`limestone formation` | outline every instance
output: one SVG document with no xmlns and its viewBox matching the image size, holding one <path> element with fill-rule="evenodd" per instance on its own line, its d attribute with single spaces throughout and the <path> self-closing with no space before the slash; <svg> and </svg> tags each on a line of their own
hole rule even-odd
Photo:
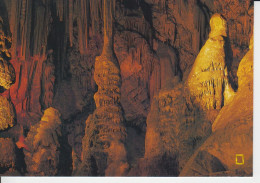
<svg viewBox="0 0 260 183">
<path fill-rule="evenodd" d="M 249 49 L 249 50 L 243 58 L 240 63 L 238 69 L 237 73 L 238 81 L 238 90 L 240 90 L 241 89 L 243 85 L 247 84 L 248 80 L 253 78 L 253 48 L 254 40 L 253 35 L 250 40 Z"/>
<path fill-rule="evenodd" d="M 170 176 L 177 176 L 196 148 L 200 146 L 201 142 L 209 136 L 211 132 L 211 121 L 205 117 L 204 111 L 199 110 L 190 98 L 188 90 L 183 84 L 179 84 L 172 89 L 163 89 L 154 97 L 150 112 L 147 118 L 147 128 L 145 140 L 145 161 L 147 162 L 146 169 L 148 169 L 142 173 L 145 175 Z M 155 167 L 160 167 L 159 169 Z"/>
<path fill-rule="evenodd" d="M 4 173 L 4 172 L 9 170 L 10 169 L 14 169 L 15 167 L 15 157 L 16 159 L 15 152 L 15 147 L 14 143 L 11 138 L 0 138 L 0 150 L 1 154 L 0 159 L 0 175 Z"/>
<path fill-rule="evenodd" d="M 180 70 L 177 55 L 175 50 L 170 47 L 166 46 L 161 42 L 158 42 L 154 41 L 153 44 L 155 50 L 159 58 L 160 66 L 160 88 L 163 89 L 170 89 L 177 85 L 180 80 Z"/>
<path fill-rule="evenodd" d="M 9 52 L 9 47 L 5 44 L 10 44 L 11 43 L 10 38 L 6 37 L 5 32 L 4 34 L 3 21 L 1 17 L 0 18 L 0 87 L 4 88 L 5 89 L 9 89 L 11 86 L 15 81 L 15 73 L 14 69 L 12 65 L 9 61 L 11 56 Z M 16 119 L 14 107 L 11 101 L 6 98 L 2 96 L 0 96 L 0 130 L 4 130 L 15 125 L 16 121 Z"/>
<path fill-rule="evenodd" d="M 4 32 L 3 25 L 3 21 L 1 17 L 0 18 L 0 86 L 8 90 L 15 81 L 15 72 L 13 67 L 9 62 L 9 61 L 11 58 L 11 56 L 8 49 L 10 49 L 9 48 L 6 43 L 10 44 L 11 42 L 11 38 L 7 37 Z"/>
<path fill-rule="evenodd" d="M 219 13 L 225 17 L 227 21 L 228 27 L 228 32 L 231 46 L 233 55 L 233 60 L 231 65 L 231 69 L 233 78 L 237 85 L 237 79 L 236 74 L 239 63 L 248 50 L 247 49 L 249 45 L 249 40 L 253 30 L 254 14 L 254 5 L 253 0 L 242 0 L 238 1 L 222 0 L 200 0 L 200 2 L 206 6 L 209 10 L 211 14 Z"/>
<path fill-rule="evenodd" d="M 215 109 L 221 109 L 221 107 L 230 101 L 234 94 L 234 92 L 229 82 L 227 66 L 228 58 L 226 54 L 227 27 L 226 20 L 219 14 L 214 14 L 211 18 L 210 23 L 211 31 L 208 39 L 205 44 L 202 48 L 195 61 L 192 69 L 187 80 L 187 84 L 191 94 L 195 99 L 196 103 L 204 110 Z"/>
<path fill-rule="evenodd" d="M 208 19 L 209 15 L 200 4 L 200 1 L 190 0 L 191 1 L 177 0 L 173 1 L 163 0 L 145 0 L 151 7 L 152 15 L 152 25 L 155 30 L 154 37 L 162 42 L 166 45 L 176 48 L 179 54 L 178 57 L 181 71 L 183 72 L 183 77 L 186 81 L 187 76 L 189 73 L 194 60 L 199 51 L 201 47 L 206 41 L 206 36 L 208 33 Z"/>
<path fill-rule="evenodd" d="M 6 98 L 2 96 L 0 96 L 0 131 L 3 130 L 8 129 L 6 128 L 13 127 L 16 123 L 16 119 L 14 107 L 11 101 Z"/>
<path fill-rule="evenodd" d="M 145 130 L 145 123 L 148 112 L 150 109 L 150 101 L 153 96 L 153 94 L 158 83 L 151 81 L 151 72 L 155 70 L 159 66 L 159 62 L 156 56 L 150 46 L 148 42 L 139 34 L 127 31 L 123 31 L 123 32 L 115 34 L 115 53 L 118 59 L 120 65 L 121 77 L 122 81 L 121 92 L 121 104 L 123 108 L 126 121 L 129 126 L 137 126 L 140 128 Z"/>
<path fill-rule="evenodd" d="M 97 109 L 95 110 L 93 114 L 88 117 L 86 124 L 85 135 L 83 139 L 82 165 L 86 170 L 86 175 L 101 175 L 114 176 L 125 175 L 129 167 L 127 160 L 125 145 L 126 134 L 126 130 L 123 123 L 124 119 L 122 109 L 120 105 L 120 99 L 121 95 L 120 92 L 121 80 L 119 66 L 113 50 L 113 10 L 115 1 L 104 1 L 104 45 L 102 55 L 96 58 L 94 78 L 98 86 L 98 91 L 94 96 Z"/>
<path fill-rule="evenodd" d="M 194 154 L 187 163 L 180 175 L 183 176 L 236 176 L 252 176 L 253 162 L 253 43 L 251 38 L 250 49 L 241 61 L 238 70 L 239 87 L 237 92 L 229 104 L 223 107 L 217 117 L 213 124 L 213 133 Z M 212 163 L 205 163 L 210 162 Z"/>
<path fill-rule="evenodd" d="M 13 67 L 9 62 L 5 60 L 1 57 L 0 58 L 0 86 L 1 86 L 6 89 L 9 89 L 11 86 L 15 81 L 15 72 Z"/>
<path fill-rule="evenodd" d="M 57 175 L 58 171 L 59 160 L 60 148 L 60 143 L 59 139 L 61 135 L 61 127 L 62 123 L 60 117 L 61 117 L 59 111 L 53 108 L 49 108 L 45 110 L 40 122 L 32 126 L 25 140 L 25 144 L 28 146 L 28 150 L 24 148 L 25 160 L 27 166 L 27 170 L 29 175 L 41 175 L 50 176 Z"/>
</svg>

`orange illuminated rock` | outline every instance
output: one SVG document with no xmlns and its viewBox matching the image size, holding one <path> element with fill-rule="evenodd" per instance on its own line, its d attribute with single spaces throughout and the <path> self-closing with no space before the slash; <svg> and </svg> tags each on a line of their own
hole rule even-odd
<svg viewBox="0 0 260 183">
<path fill-rule="evenodd" d="M 145 160 L 148 162 L 146 166 L 148 167 L 144 174 L 149 175 L 178 175 L 192 154 L 211 133 L 211 126 L 218 112 L 224 104 L 231 100 L 234 94 L 233 90 L 228 82 L 225 49 L 225 40 L 227 35 L 226 30 L 226 22 L 221 15 L 217 14 L 212 16 L 210 23 L 211 29 L 209 39 L 201 50 L 194 64 L 186 83 L 178 85 L 174 87 L 173 81 L 173 71 L 169 70 L 170 65 L 166 63 L 169 62 L 163 53 L 160 54 L 162 58 L 161 61 L 162 66 L 167 64 L 161 72 L 169 77 L 163 81 L 161 91 L 154 97 L 150 112 L 147 118 L 147 129 L 145 143 Z M 160 167 L 160 171 L 152 170 L 156 167 Z M 168 166 L 172 169 L 170 171 L 166 170 Z M 169 164 L 165 163 L 167 160 Z"/>
<path fill-rule="evenodd" d="M 132 32 L 128 31 L 125 31 L 115 34 L 115 44 L 114 42 L 116 56 L 120 65 L 121 77 L 122 82 L 121 91 L 121 104 L 123 108 L 124 112 L 124 116 L 128 125 L 137 126 L 144 130 L 145 126 L 145 120 L 147 116 L 148 112 L 150 108 L 150 101 L 153 95 L 155 88 L 158 83 L 151 81 L 150 83 L 151 74 L 155 69 L 155 65 L 159 65 L 158 59 L 147 41 L 139 34 Z"/>
<path fill-rule="evenodd" d="M 16 159 L 15 152 L 15 146 L 13 140 L 9 138 L 0 138 L 0 153 L 1 151 L 0 160 L 0 175 L 5 172 L 2 172 L 2 170 L 6 170 L 6 171 L 10 168 L 15 168 L 15 157 Z"/>
<path fill-rule="evenodd" d="M 11 86 L 15 81 L 15 72 L 13 66 L 7 61 L 0 57 L 0 76 L 1 74 L 0 81 L 0 86 L 4 87 L 5 89 L 9 89 Z"/>
<path fill-rule="evenodd" d="M 13 127 L 16 123 L 15 116 L 15 112 L 13 104 L 6 98 L 2 96 L 0 96 L 0 130 L 4 130 L 8 128 L 9 127 Z"/>
<path fill-rule="evenodd" d="M 250 40 L 249 49 L 249 50 L 243 58 L 240 63 L 238 69 L 237 73 L 238 79 L 238 90 L 240 90 L 243 86 L 244 85 L 248 83 L 248 80 L 253 78 L 253 46 L 254 40 L 253 35 Z"/>
<path fill-rule="evenodd" d="M 234 92 L 229 82 L 228 77 L 228 72 L 226 62 L 228 62 L 225 49 L 226 45 L 227 27 L 226 20 L 222 16 L 218 14 L 214 14 L 211 18 L 210 22 L 211 30 L 209 37 L 205 44 L 202 48 L 195 61 L 191 71 L 187 80 L 187 84 L 192 96 L 195 97 L 195 101 L 198 103 L 201 108 L 206 110 L 211 109 L 221 109 L 221 107 L 229 102 L 233 96 Z"/>
<path fill-rule="evenodd" d="M 183 78 L 186 80 L 188 73 L 189 75 L 190 70 L 195 58 L 199 51 L 201 47 L 205 42 L 208 34 L 208 20 L 209 14 L 201 5 L 199 1 L 192 0 L 188 1 L 180 0 L 171 1 L 165 0 L 146 0 L 147 4 L 149 4 L 151 8 L 152 24 L 154 29 L 155 29 L 153 37 L 161 41 L 166 45 L 169 45 L 177 49 L 180 68 L 183 74 Z"/>
<path fill-rule="evenodd" d="M 6 88 L 4 89 L 9 89 L 11 86 L 15 81 L 15 72 L 13 67 L 9 62 L 9 61 L 11 58 L 11 56 L 8 49 L 7 43 L 10 44 L 11 42 L 10 38 L 6 36 L 4 32 L 3 21 L 1 17 L 0 18 L 0 86 Z"/>
<path fill-rule="evenodd" d="M 211 133 L 211 121 L 206 118 L 204 112 L 199 110 L 199 108 L 191 101 L 188 90 L 183 84 L 180 84 L 171 89 L 163 89 L 154 97 L 150 112 L 147 118 L 147 128 L 145 140 L 145 157 L 146 167 L 143 173 L 145 175 L 170 176 L 177 176 L 194 151 Z"/>
<path fill-rule="evenodd" d="M 183 176 L 204 176 L 208 175 L 217 176 L 252 176 L 253 160 L 253 42 L 251 38 L 250 49 L 241 61 L 238 70 L 238 79 L 239 87 L 237 92 L 229 104 L 225 105 L 221 110 L 213 124 L 213 133 L 194 154 L 187 163 L 180 175 Z"/>
<path fill-rule="evenodd" d="M 61 125 L 60 112 L 53 108 L 49 108 L 45 110 L 40 122 L 33 126 L 31 128 L 24 142 L 28 145 L 28 149 L 24 149 L 25 161 L 27 166 L 27 170 L 30 175 L 43 175 L 52 176 L 58 174 L 59 154 L 60 154 L 59 150 L 60 146 L 59 139 L 61 135 Z"/>
</svg>

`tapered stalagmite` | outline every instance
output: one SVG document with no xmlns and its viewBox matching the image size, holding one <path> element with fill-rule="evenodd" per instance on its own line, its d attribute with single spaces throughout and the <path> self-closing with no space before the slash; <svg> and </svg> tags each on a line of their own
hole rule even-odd
<svg viewBox="0 0 260 183">
<path fill-rule="evenodd" d="M 219 14 L 214 14 L 211 18 L 210 23 L 211 31 L 209 35 L 209 38 L 205 44 L 202 48 L 199 54 L 196 59 L 187 81 L 188 87 L 192 95 L 195 99 L 202 109 L 219 109 L 231 99 L 234 93 L 233 89 L 230 85 L 228 78 L 227 62 L 229 58 L 226 53 L 227 45 L 227 24 L 225 19 Z"/>
<path fill-rule="evenodd" d="M 29 147 L 24 151 L 25 157 L 25 161 L 27 168 L 28 173 L 31 175 L 39 175 L 52 176 L 57 175 L 58 171 L 59 160 L 60 150 L 61 124 L 62 126 L 61 115 L 58 110 L 51 107 L 44 111 L 44 115 L 42 117 L 40 122 L 32 126 L 25 140 L 25 144 Z"/>
<path fill-rule="evenodd" d="M 121 91 L 120 93 L 121 79 L 117 58 L 115 56 L 113 48 L 113 16 L 115 1 L 105 0 L 103 5 L 104 11 L 104 44 L 101 56 L 96 57 L 94 78 L 98 86 L 98 91 L 94 96 L 95 103 L 97 108 L 92 115 L 90 115 L 86 122 L 85 136 L 83 139 L 83 162 L 82 166 L 87 167 L 86 174 L 93 175 L 108 175 L 112 176 L 119 175 L 125 175 L 128 168 L 125 146 L 124 146 L 126 135 L 126 130 L 123 124 L 124 119 L 120 103 Z"/>
</svg>

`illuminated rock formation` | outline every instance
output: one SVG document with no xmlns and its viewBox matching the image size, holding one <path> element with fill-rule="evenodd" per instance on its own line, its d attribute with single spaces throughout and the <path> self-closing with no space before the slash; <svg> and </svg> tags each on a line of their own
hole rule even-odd
<svg viewBox="0 0 260 183">
<path fill-rule="evenodd" d="M 144 162 L 147 162 L 146 167 L 143 173 L 145 175 L 170 176 L 177 176 L 184 165 L 196 148 L 200 146 L 201 142 L 209 136 L 211 132 L 211 121 L 205 118 L 205 114 L 197 108 L 195 104 L 191 101 L 188 90 L 183 84 L 179 84 L 172 89 L 163 89 L 154 97 L 150 112 L 147 118 L 147 128 L 145 140 L 145 158 Z"/>
<path fill-rule="evenodd" d="M 122 109 L 120 105 L 120 92 L 121 80 L 119 66 L 113 50 L 113 23 L 114 1 L 104 1 L 104 45 L 102 55 L 96 58 L 95 67 L 95 72 L 94 74 L 95 80 L 98 86 L 98 91 L 94 96 L 97 109 L 95 110 L 93 114 L 88 117 L 86 124 L 85 135 L 83 139 L 83 147 L 82 158 L 83 164 L 82 166 L 87 168 L 86 173 L 88 175 L 103 175 L 112 176 L 125 175 L 125 174 L 129 167 L 127 161 L 125 145 L 124 144 L 126 136 L 126 131 L 123 123 L 124 119 Z"/>
<path fill-rule="evenodd" d="M 8 127 L 12 127 L 16 124 L 15 113 L 14 107 L 12 103 L 6 98 L 2 96 L 0 96 L 0 130 L 4 130 L 8 128 Z"/>
<path fill-rule="evenodd" d="M 194 96 L 196 102 L 201 108 L 205 110 L 214 109 L 219 109 L 229 101 L 232 97 L 234 92 L 229 82 L 228 77 L 227 62 L 229 62 L 225 49 L 226 47 L 227 27 L 226 20 L 222 16 L 218 14 L 214 14 L 211 18 L 210 22 L 211 30 L 209 37 L 196 59 L 192 69 L 187 80 L 188 87 L 192 96 Z"/>
<path fill-rule="evenodd" d="M 240 89 L 244 87 L 245 87 L 246 84 L 248 84 L 248 81 L 252 81 L 253 75 L 253 51 L 254 37 L 252 36 L 250 40 L 249 49 L 249 50 L 243 58 L 240 63 L 238 69 L 237 73 L 238 79 L 238 91 L 242 90 Z M 250 84 L 252 84 L 251 82 Z"/>
<path fill-rule="evenodd" d="M 28 150 L 24 149 L 25 161 L 27 166 L 27 170 L 29 175 L 41 175 L 50 176 L 57 175 L 58 171 L 59 159 L 60 151 L 60 144 L 59 139 L 61 135 L 61 127 L 62 123 L 60 117 L 60 112 L 53 108 L 49 108 L 45 110 L 40 122 L 33 126 L 31 128 L 25 140 L 25 144 L 28 146 Z"/>
<path fill-rule="evenodd" d="M 1 17 L 0 18 L 0 47 L 1 45 L 0 52 L 0 86 L 1 86 L 6 89 L 9 89 L 11 86 L 15 81 L 15 72 L 13 67 L 9 62 L 9 61 L 11 58 L 11 56 L 8 49 L 9 49 L 6 43 L 10 44 L 11 42 L 10 38 L 6 37 L 6 36 L 3 30 L 3 21 Z"/>
<path fill-rule="evenodd" d="M 0 175 L 4 173 L 4 172 L 9 170 L 10 169 L 14 169 L 15 167 L 15 157 L 16 159 L 15 152 L 15 146 L 13 140 L 9 138 L 0 138 L 0 150 L 1 154 L 0 159 Z"/>
<path fill-rule="evenodd" d="M 11 41 L 9 37 L 6 37 L 4 30 L 6 28 L 2 27 L 4 26 L 2 18 L 0 16 L 0 81 L 1 93 L 5 90 L 10 88 L 11 86 L 15 81 L 15 72 L 13 66 L 9 62 L 11 56 L 8 49 L 9 49 L 8 45 L 10 45 Z M 8 127 L 12 127 L 14 126 L 16 122 L 15 117 L 15 112 L 14 107 L 11 101 L 6 98 L 2 96 L 0 96 L 0 130 L 4 130 L 8 128 Z"/>
<path fill-rule="evenodd" d="M 224 19 L 217 14 L 212 17 L 210 22 L 211 28 L 209 39 L 201 50 L 196 60 L 186 83 L 174 86 L 174 73 L 169 71 L 170 65 L 164 66 L 165 70 L 161 70 L 162 74 L 167 74 L 168 78 L 162 82 L 162 88 L 155 97 L 151 106 L 151 110 L 147 118 L 147 128 L 145 144 L 145 158 L 148 163 L 144 174 L 151 175 L 178 175 L 194 151 L 211 133 L 211 126 L 219 110 L 223 106 L 222 101 L 226 103 L 231 100 L 234 93 L 228 81 L 225 51 L 226 24 Z M 162 57 L 162 67 L 167 63 L 164 57 Z M 160 170 L 156 171 L 156 167 L 160 167 Z M 166 161 L 170 162 L 167 165 Z"/>
<path fill-rule="evenodd" d="M 237 83 L 237 79 L 236 75 L 239 63 L 248 50 L 247 49 L 249 45 L 250 36 L 253 30 L 254 13 L 254 1 L 250 0 L 233 1 L 227 0 L 200 0 L 202 4 L 203 4 L 210 10 L 210 14 L 219 13 L 225 17 L 227 21 L 228 27 L 228 32 L 231 46 L 232 50 L 231 54 L 233 54 L 233 59 L 231 67 L 232 74 L 236 83 Z"/>
<path fill-rule="evenodd" d="M 217 117 L 213 124 L 213 133 L 194 154 L 187 163 L 180 175 L 183 176 L 205 176 L 209 175 L 214 176 L 231 176 L 229 175 L 238 176 L 236 175 L 252 176 L 253 160 L 253 39 L 250 40 L 250 49 L 241 61 L 237 72 L 239 87 L 237 92 L 229 104 L 223 107 Z"/>
</svg>

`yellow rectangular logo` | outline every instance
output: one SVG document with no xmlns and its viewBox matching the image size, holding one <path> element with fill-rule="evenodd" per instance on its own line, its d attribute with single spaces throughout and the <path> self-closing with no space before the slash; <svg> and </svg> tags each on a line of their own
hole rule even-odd
<svg viewBox="0 0 260 183">
<path fill-rule="evenodd" d="M 244 155 L 242 154 L 236 154 L 236 164 L 239 165 L 243 165 L 244 163 Z"/>
</svg>

